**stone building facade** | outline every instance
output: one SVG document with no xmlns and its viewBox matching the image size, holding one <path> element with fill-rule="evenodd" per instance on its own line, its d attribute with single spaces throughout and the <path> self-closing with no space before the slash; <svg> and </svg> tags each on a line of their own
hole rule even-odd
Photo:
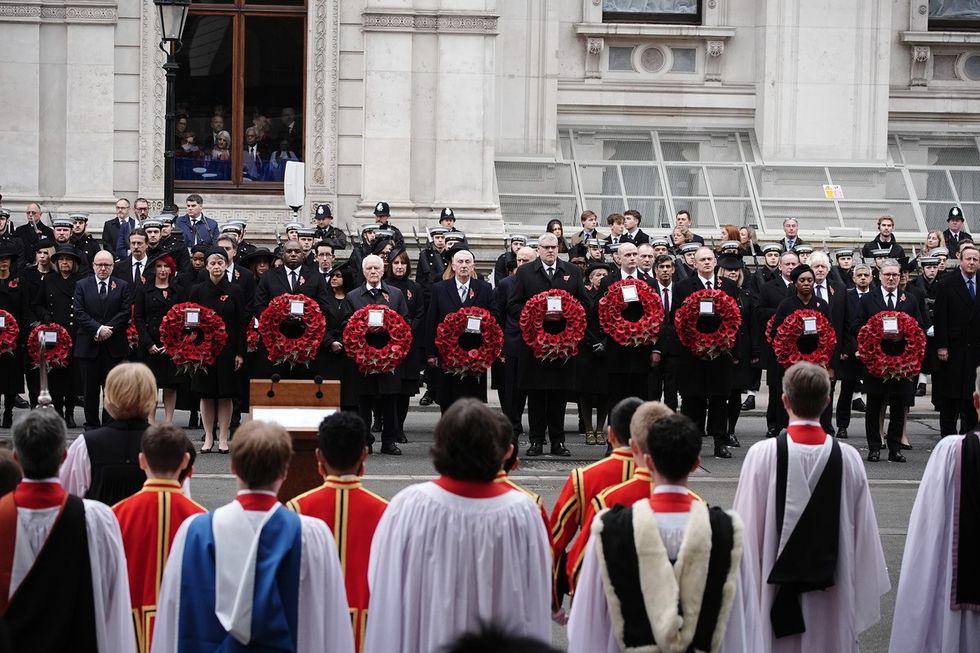
<svg viewBox="0 0 980 653">
<path fill-rule="evenodd" d="M 291 215 L 274 174 L 248 180 L 245 129 L 263 113 L 272 141 L 283 134 L 282 109 L 292 104 L 301 138 L 293 148 L 305 163 L 306 216 L 315 203 L 328 202 L 343 227 L 367 221 L 377 200 L 390 202 L 393 220 L 407 235 L 434 223 L 444 205 L 453 207 L 469 240 L 490 253 L 508 231 L 540 232 L 549 218 L 562 218 L 570 235 L 585 207 L 603 215 L 638 206 L 650 231 L 667 233 L 677 209 L 691 209 L 698 231 L 711 239 L 723 223 L 755 225 L 762 237 L 779 235 L 784 217 L 800 217 L 802 234 L 828 243 L 864 240 L 880 214 L 893 214 L 900 237 L 919 243 L 927 229 L 941 227 L 950 204 L 963 205 L 968 228 L 980 224 L 980 18 L 965 0 L 302 0 L 215 0 L 214 4 L 193 2 L 177 99 L 200 132 L 213 111 L 225 113 L 232 156 L 215 179 L 211 161 L 186 165 L 175 197 L 200 191 L 211 217 L 247 219 L 253 232 L 268 237 Z M 92 229 L 111 214 L 114 197 L 145 197 L 162 207 L 165 99 L 159 19 L 149 0 L 0 0 L 0 194 L 20 222 L 22 205 L 37 198 L 54 215 L 80 209 L 93 214 Z M 262 93 L 286 78 L 298 80 L 279 101 Z"/>
</svg>

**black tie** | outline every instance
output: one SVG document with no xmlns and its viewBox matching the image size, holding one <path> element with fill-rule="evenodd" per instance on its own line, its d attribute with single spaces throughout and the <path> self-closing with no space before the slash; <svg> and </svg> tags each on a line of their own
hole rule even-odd
<svg viewBox="0 0 980 653">
<path fill-rule="evenodd" d="M 887 297 L 887 301 L 886 304 L 888 309 L 890 310 L 894 310 L 895 306 L 893 298 L 893 293 L 889 292 Z"/>
<path fill-rule="evenodd" d="M 99 284 L 100 285 L 99 292 L 101 298 L 104 299 L 107 297 L 107 291 L 106 282 L 104 281 L 100 281 Z"/>
<path fill-rule="evenodd" d="M 709 281 L 707 282 L 706 283 L 706 288 L 710 290 L 712 289 L 712 283 L 713 282 Z"/>
<path fill-rule="evenodd" d="M 665 313 L 670 313 L 670 305 L 669 288 L 665 286 L 662 289 L 662 294 Z"/>
<path fill-rule="evenodd" d="M 138 283 L 140 278 L 141 272 L 141 262 L 137 261 L 134 271 L 134 283 Z"/>
<path fill-rule="evenodd" d="M 553 279 L 554 273 L 554 269 L 551 267 L 547 267 L 546 270 L 549 279 Z"/>
<path fill-rule="evenodd" d="M 290 285 L 291 291 L 294 291 L 296 287 L 296 272 L 295 270 L 291 270 L 289 274 L 290 276 Z"/>
<path fill-rule="evenodd" d="M 376 299 L 378 295 L 378 289 L 376 288 L 371 288 L 370 293 L 372 297 Z"/>
</svg>

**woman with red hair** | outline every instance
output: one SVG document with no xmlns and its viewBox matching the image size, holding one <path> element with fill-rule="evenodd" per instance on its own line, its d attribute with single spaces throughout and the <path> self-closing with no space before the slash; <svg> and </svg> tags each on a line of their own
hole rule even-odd
<svg viewBox="0 0 980 653">
<path fill-rule="evenodd" d="M 172 306 L 185 301 L 185 290 L 173 281 L 177 266 L 175 260 L 170 254 L 162 254 L 149 262 L 148 266 L 150 274 L 142 285 L 135 288 L 134 304 L 135 308 L 135 322 L 139 336 L 139 358 L 149 366 L 153 373 L 158 387 L 163 388 L 164 416 L 163 423 L 172 424 L 176 404 L 178 387 L 184 382 L 165 347 L 161 344 L 159 329 L 161 322 Z M 155 423 L 155 415 L 151 413 L 149 420 L 151 424 Z"/>
</svg>

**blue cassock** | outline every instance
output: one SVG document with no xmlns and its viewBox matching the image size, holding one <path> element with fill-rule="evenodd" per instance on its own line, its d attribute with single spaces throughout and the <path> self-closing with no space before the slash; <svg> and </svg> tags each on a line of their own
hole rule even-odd
<svg viewBox="0 0 980 653">
<path fill-rule="evenodd" d="M 254 652 L 291 652 L 297 650 L 297 622 L 302 533 L 300 517 L 280 505 L 263 526 L 259 538 L 255 571 L 250 640 L 244 645 L 224 628 L 215 613 L 216 600 L 215 591 L 216 576 L 213 513 L 207 513 L 194 519 L 188 529 L 183 555 L 179 611 L 180 637 L 178 647 L 179 653 Z M 241 546 L 249 546 L 249 542 L 242 542 Z"/>
</svg>

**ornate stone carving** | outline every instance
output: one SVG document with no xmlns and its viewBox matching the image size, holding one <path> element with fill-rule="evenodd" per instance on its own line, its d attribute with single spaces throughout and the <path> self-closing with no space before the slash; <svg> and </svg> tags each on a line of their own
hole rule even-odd
<svg viewBox="0 0 980 653">
<path fill-rule="evenodd" d="M 909 86 L 913 88 L 922 88 L 928 86 L 927 63 L 930 58 L 931 54 L 929 46 L 912 46 L 911 51 L 910 80 Z"/>
<path fill-rule="evenodd" d="M 587 43 L 587 49 L 589 55 L 598 55 L 602 52 L 604 45 L 604 40 L 601 38 L 588 38 Z"/>
<path fill-rule="evenodd" d="M 338 31 L 338 0 L 322 0 L 316 0 L 311 8 L 314 30 L 311 59 L 313 70 L 308 72 L 308 77 L 312 82 L 312 104 L 310 108 L 312 115 L 312 136 L 309 159 L 312 165 L 312 180 L 321 192 L 336 192 L 336 173 L 335 158 L 337 138 L 337 83 L 338 49 L 337 45 Z"/>
<path fill-rule="evenodd" d="M 140 134 L 138 142 L 139 193 L 145 196 L 155 198 L 162 195 L 163 183 L 163 158 L 164 147 L 166 90 L 165 77 L 162 66 L 165 61 L 165 56 L 158 46 L 161 34 L 156 9 L 152 2 L 143 2 L 142 6 L 140 31 L 141 35 L 140 60 L 140 103 L 142 108 L 140 120 Z"/>
<path fill-rule="evenodd" d="M 594 6 L 598 6 L 600 5 L 602 0 L 592 0 L 593 7 Z"/>
<path fill-rule="evenodd" d="M 117 20 L 117 11 L 115 3 L 106 2 L 76 5 L 72 4 L 52 5 L 24 2 L 5 3 L 0 4 L 0 20 L 35 22 L 96 23 L 114 24 Z"/>
<path fill-rule="evenodd" d="M 724 41 L 714 40 L 710 40 L 706 42 L 706 54 L 710 57 L 719 57 L 723 54 L 725 46 Z"/>
<path fill-rule="evenodd" d="M 918 6 L 918 13 L 921 15 L 926 15 L 928 11 L 928 9 L 927 5 L 923 4 Z"/>
<path fill-rule="evenodd" d="M 709 8 L 713 9 L 717 7 L 717 0 L 709 0 L 707 4 Z"/>
<path fill-rule="evenodd" d="M 366 31 L 395 31 L 418 32 L 462 33 L 496 34 L 498 17 L 494 14 L 463 12 L 390 12 L 369 10 L 363 13 L 362 27 Z"/>
<path fill-rule="evenodd" d="M 914 46 L 912 49 L 912 57 L 915 62 L 924 62 L 928 60 L 930 56 L 930 48 L 926 46 Z"/>
</svg>

